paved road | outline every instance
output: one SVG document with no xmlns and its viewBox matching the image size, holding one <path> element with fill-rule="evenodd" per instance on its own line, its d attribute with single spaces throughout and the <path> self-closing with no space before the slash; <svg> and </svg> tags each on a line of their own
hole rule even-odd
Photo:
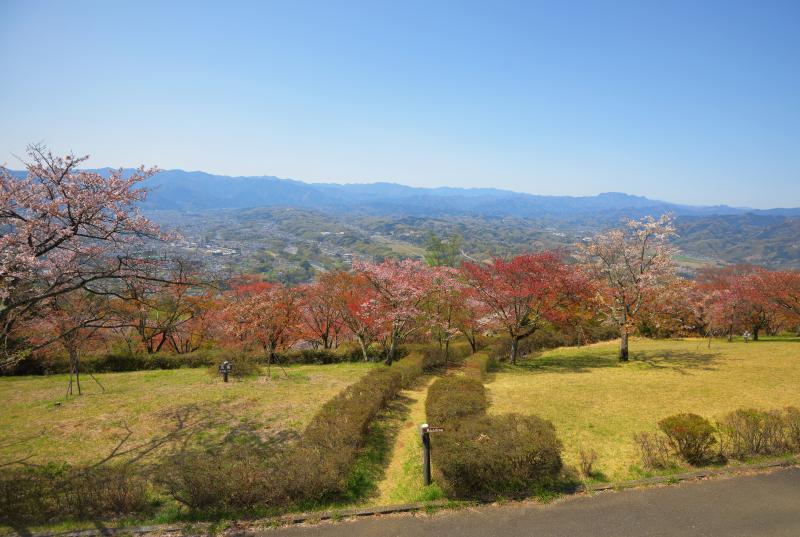
<svg viewBox="0 0 800 537">
<path fill-rule="evenodd" d="M 789 468 L 762 474 L 687 483 L 665 487 L 602 493 L 591 496 L 579 496 L 544 506 L 525 503 L 440 513 L 432 516 L 417 515 L 391 516 L 308 526 L 299 526 L 264 531 L 259 537 L 392 537 L 396 536 L 479 537 L 671 537 L 800 537 L 800 468 Z"/>
</svg>

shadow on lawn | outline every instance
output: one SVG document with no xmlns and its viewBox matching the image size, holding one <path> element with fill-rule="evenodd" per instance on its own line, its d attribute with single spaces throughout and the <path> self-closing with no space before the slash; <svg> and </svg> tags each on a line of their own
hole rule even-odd
<svg viewBox="0 0 800 537">
<path fill-rule="evenodd" d="M 568 373 L 581 373 L 600 368 L 620 367 L 620 363 L 612 352 L 582 354 L 545 356 L 539 355 L 527 356 L 519 361 L 516 367 L 506 363 L 500 365 L 500 371 L 547 372 Z"/>
<path fill-rule="evenodd" d="M 500 366 L 499 371 L 511 372 L 548 373 L 586 373 L 595 369 L 625 367 L 631 364 L 639 363 L 653 369 L 673 370 L 682 374 L 688 374 L 692 370 L 714 370 L 720 354 L 718 351 L 705 349 L 694 351 L 677 350 L 663 351 L 637 351 L 635 349 L 631 352 L 628 364 L 619 361 L 615 351 L 607 351 L 600 353 L 579 352 L 575 354 L 554 355 L 544 356 L 528 356 L 519 361 L 516 367 L 505 363 Z"/>
<path fill-rule="evenodd" d="M 674 350 L 676 351 L 641 351 L 633 354 L 631 361 L 646 364 L 650 368 L 657 369 L 672 370 L 682 374 L 690 374 L 690 370 L 696 370 L 711 371 L 716 370 L 716 365 L 720 352 L 712 350 L 696 351 Z"/>
</svg>

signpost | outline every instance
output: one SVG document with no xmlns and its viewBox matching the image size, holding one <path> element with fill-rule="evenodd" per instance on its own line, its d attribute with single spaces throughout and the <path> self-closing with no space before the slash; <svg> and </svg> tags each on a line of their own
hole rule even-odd
<svg viewBox="0 0 800 537">
<path fill-rule="evenodd" d="M 423 471 L 424 485 L 430 485 L 431 481 L 431 471 L 430 456 L 431 452 L 430 433 L 444 432 L 444 427 L 432 427 L 425 423 L 420 426 L 420 433 L 423 446 Z"/>
<path fill-rule="evenodd" d="M 219 372 L 223 375 L 223 379 L 227 384 L 229 374 L 232 368 L 232 363 L 231 365 L 229 361 L 224 361 L 219 367 Z"/>
</svg>

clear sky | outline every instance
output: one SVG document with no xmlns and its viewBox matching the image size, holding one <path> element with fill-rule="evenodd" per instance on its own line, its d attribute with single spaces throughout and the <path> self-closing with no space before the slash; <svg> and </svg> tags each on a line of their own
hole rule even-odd
<svg viewBox="0 0 800 537">
<path fill-rule="evenodd" d="M 58 152 L 91 153 L 93 166 L 155 165 L 233 175 L 275 175 L 309 181 L 356 182 L 390 181 L 419 186 L 489 186 L 542 194 L 590 195 L 605 191 L 620 191 L 678 202 L 763 207 L 800 205 L 800 1 L 754 1 L 507 2 L 369 1 L 197 2 L 0 0 L 0 161 L 14 168 L 27 143 L 42 141 Z"/>
</svg>

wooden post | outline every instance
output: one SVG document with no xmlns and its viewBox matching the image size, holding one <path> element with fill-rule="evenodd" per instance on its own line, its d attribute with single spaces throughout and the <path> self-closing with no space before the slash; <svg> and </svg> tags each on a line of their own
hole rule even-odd
<svg viewBox="0 0 800 537">
<path fill-rule="evenodd" d="M 423 447 L 423 471 L 424 485 L 427 486 L 431 484 L 430 448 L 430 436 L 428 430 L 428 424 L 422 424 L 420 427 L 420 431 Z"/>
</svg>

